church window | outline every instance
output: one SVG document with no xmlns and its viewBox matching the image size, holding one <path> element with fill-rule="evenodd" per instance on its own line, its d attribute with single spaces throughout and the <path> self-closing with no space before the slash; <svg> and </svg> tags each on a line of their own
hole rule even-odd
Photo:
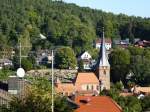
<svg viewBox="0 0 150 112">
<path fill-rule="evenodd" d="M 104 70 L 103 74 L 106 75 L 106 70 Z"/>
</svg>

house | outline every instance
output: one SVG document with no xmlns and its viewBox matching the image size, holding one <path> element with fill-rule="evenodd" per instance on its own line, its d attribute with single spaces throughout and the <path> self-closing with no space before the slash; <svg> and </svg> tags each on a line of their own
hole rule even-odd
<svg viewBox="0 0 150 112">
<path fill-rule="evenodd" d="M 105 39 L 105 44 L 106 50 L 110 50 L 112 47 L 112 42 L 110 38 L 106 38 L 108 39 Z M 100 38 L 99 38 L 95 41 L 95 45 L 96 49 L 102 48 L 101 47 L 101 43 L 102 39 Z"/>
<path fill-rule="evenodd" d="M 69 82 L 70 83 L 66 82 L 61 82 L 59 78 L 57 78 L 55 84 L 55 88 L 56 92 L 61 94 L 65 96 L 70 96 L 74 94 L 76 90 L 75 89 L 74 83 L 72 82 L 73 83 Z"/>
<path fill-rule="evenodd" d="M 150 87 L 145 87 L 135 86 L 133 92 L 136 94 L 141 94 L 141 93 L 146 95 L 150 94 Z"/>
<path fill-rule="evenodd" d="M 123 40 L 119 39 L 115 39 L 113 40 L 113 44 L 114 46 L 118 46 L 124 48 L 128 47 L 130 43 L 128 38 Z"/>
<path fill-rule="evenodd" d="M 0 59 L 0 67 L 1 69 L 6 66 L 13 66 L 13 64 L 11 60 L 7 59 Z"/>
<path fill-rule="evenodd" d="M 138 41 L 133 45 L 140 47 L 150 47 L 150 41 L 144 40 L 140 40 Z"/>
<path fill-rule="evenodd" d="M 12 97 L 21 97 L 21 98 L 26 95 L 24 94 L 27 92 L 24 92 L 28 89 L 25 87 L 27 87 L 29 83 L 24 79 L 20 78 L 16 76 L 11 76 L 7 79 L 9 80 L 4 81 L 0 81 L 0 106 L 4 104 L 7 106 L 9 106 L 8 103 L 9 105 L 9 101 L 11 101 Z"/>
<path fill-rule="evenodd" d="M 58 93 L 67 94 L 68 96 L 72 94 L 87 95 L 95 95 L 99 94 L 99 92 L 105 89 L 108 90 L 110 89 L 110 65 L 107 58 L 105 43 L 104 33 L 103 32 L 103 37 L 101 43 L 102 41 L 101 46 L 100 55 L 97 63 L 93 72 L 87 72 L 81 73 L 83 72 L 78 72 L 75 78 L 70 80 L 72 80 L 72 82 L 64 82 L 57 80 L 55 83 L 56 92 Z M 81 59 L 91 59 L 87 57 L 89 56 L 84 55 L 83 58 L 81 55 Z M 86 52 L 85 54 L 87 54 Z"/>
<path fill-rule="evenodd" d="M 114 101 L 109 97 L 105 96 L 77 96 L 75 99 L 75 103 L 79 105 L 79 109 L 78 107 L 74 112 L 123 112 L 120 106 Z"/>
<path fill-rule="evenodd" d="M 92 60 L 92 56 L 87 52 L 89 51 L 85 51 L 85 52 L 81 54 L 78 58 L 78 61 L 81 61 L 82 59 L 83 63 L 83 69 L 87 70 L 91 69 L 92 63 L 91 64 Z"/>
<path fill-rule="evenodd" d="M 46 64 L 51 63 L 52 59 L 51 51 L 50 51 L 46 49 L 47 50 L 41 50 L 36 53 L 36 61 L 38 65 L 41 64 Z"/>
</svg>

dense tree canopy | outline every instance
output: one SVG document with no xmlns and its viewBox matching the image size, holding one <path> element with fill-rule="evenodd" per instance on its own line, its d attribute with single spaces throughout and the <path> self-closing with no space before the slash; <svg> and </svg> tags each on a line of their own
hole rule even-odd
<svg viewBox="0 0 150 112">
<path fill-rule="evenodd" d="M 118 49 L 114 49 L 111 54 L 110 56 L 111 72 L 112 79 L 114 82 L 122 80 L 124 82 L 125 82 L 126 76 L 129 71 L 130 59 L 130 53 L 129 51 L 124 49 L 125 50 L 121 49 L 117 48 Z"/>
<path fill-rule="evenodd" d="M 128 49 L 119 49 L 117 48 L 112 51 L 110 55 L 111 73 L 112 80 L 115 82 L 121 80 L 125 83 L 127 83 L 130 79 L 130 82 L 133 82 L 142 86 L 146 86 L 150 85 L 150 68 L 150 49 L 148 48 L 130 47 L 126 48 Z M 130 77 L 129 75 L 130 73 Z"/>
<path fill-rule="evenodd" d="M 86 7 L 87 8 L 82 8 L 73 4 L 69 4 L 62 2 L 53 2 L 50 0 L 10 0 L 0 0 L 0 8 L 1 6 L 0 15 L 0 48 L 5 48 L 6 46 L 10 47 L 14 47 L 19 41 L 22 41 L 25 46 L 27 45 L 31 46 L 31 43 L 33 49 L 49 48 L 53 46 L 60 45 L 64 45 L 72 47 L 76 54 L 78 54 L 85 50 L 92 48 L 92 44 L 96 37 L 101 36 L 102 32 L 102 28 L 104 25 L 106 37 L 111 38 L 130 38 L 131 43 L 134 38 L 138 38 L 150 40 L 149 36 L 150 34 L 150 18 L 144 18 L 124 15 L 124 14 L 115 15 L 111 13 L 107 13 L 100 10 L 91 9 Z M 44 34 L 48 39 L 44 41 L 40 41 L 39 36 L 40 33 Z M 31 49 L 27 49 L 27 51 L 29 50 Z"/>
<path fill-rule="evenodd" d="M 150 85 L 150 49 L 146 48 L 145 49 L 141 48 L 133 47 L 129 47 L 129 51 L 131 52 L 131 61 L 130 68 L 133 73 L 133 77 L 132 78 L 134 82 L 144 86 L 145 85 Z"/>
</svg>

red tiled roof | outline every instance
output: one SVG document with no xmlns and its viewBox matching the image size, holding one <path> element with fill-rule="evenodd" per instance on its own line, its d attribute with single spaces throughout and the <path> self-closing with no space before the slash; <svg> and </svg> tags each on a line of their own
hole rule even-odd
<svg viewBox="0 0 150 112">
<path fill-rule="evenodd" d="M 75 87 L 74 87 L 73 83 L 61 83 L 59 84 L 58 84 L 56 88 L 55 88 L 58 93 L 63 92 L 74 92 L 75 91 Z"/>
<path fill-rule="evenodd" d="M 75 98 L 75 102 L 80 106 L 79 108 L 74 111 L 76 112 L 122 112 L 122 110 L 119 106 L 119 105 L 116 104 L 111 98 L 104 96 L 79 96 Z M 86 102 L 83 102 L 84 101 Z"/>
<path fill-rule="evenodd" d="M 135 87 L 135 92 L 139 92 L 150 93 L 150 87 Z"/>
<path fill-rule="evenodd" d="M 99 81 L 95 74 L 92 72 L 87 72 L 83 73 L 78 73 L 77 76 L 75 84 L 76 83 L 81 83 L 86 84 L 93 83 L 97 83 L 95 84 L 99 83 Z"/>
<path fill-rule="evenodd" d="M 105 41 L 105 43 L 112 43 L 111 39 L 110 38 L 106 38 Z M 101 38 L 98 38 L 96 41 L 96 43 L 101 43 Z"/>
</svg>

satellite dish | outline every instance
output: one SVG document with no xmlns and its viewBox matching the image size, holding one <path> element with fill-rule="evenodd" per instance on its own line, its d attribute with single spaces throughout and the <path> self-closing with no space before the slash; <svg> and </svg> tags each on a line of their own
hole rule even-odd
<svg viewBox="0 0 150 112">
<path fill-rule="evenodd" d="M 47 37 L 42 34 L 40 34 L 40 38 L 43 39 L 47 39 L 45 38 Z"/>
<path fill-rule="evenodd" d="M 21 78 L 23 78 L 25 76 L 25 72 L 23 68 L 18 68 L 17 71 L 17 76 Z"/>
</svg>

